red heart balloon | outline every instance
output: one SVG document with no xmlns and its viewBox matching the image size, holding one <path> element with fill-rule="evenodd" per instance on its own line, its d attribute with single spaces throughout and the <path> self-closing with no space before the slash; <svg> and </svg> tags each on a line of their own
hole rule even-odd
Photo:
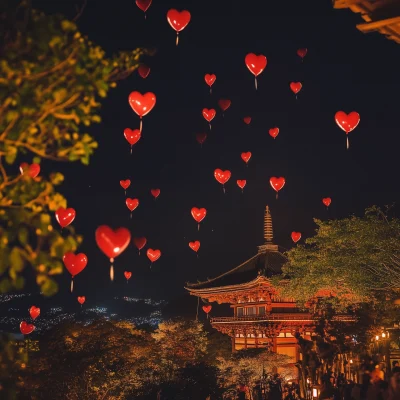
<svg viewBox="0 0 400 400">
<path fill-rule="evenodd" d="M 219 107 L 224 111 L 225 111 L 230 107 L 231 103 L 231 101 L 227 99 L 220 99 L 218 102 Z"/>
<path fill-rule="evenodd" d="M 262 73 L 265 68 L 267 65 L 267 58 L 263 55 L 258 55 L 251 53 L 250 53 L 246 55 L 245 59 L 245 63 L 250 72 L 256 76 L 257 76 Z"/>
<path fill-rule="evenodd" d="M 139 129 L 135 129 L 133 130 L 129 128 L 126 128 L 124 131 L 124 136 L 125 138 L 131 146 L 132 146 L 137 143 L 140 139 L 141 137 L 141 133 Z"/>
<path fill-rule="evenodd" d="M 55 213 L 55 216 L 57 221 L 62 228 L 64 228 L 70 224 L 72 223 L 75 218 L 76 214 L 75 210 L 72 208 L 68 208 L 66 209 L 62 207 L 59 207 Z"/>
<path fill-rule="evenodd" d="M 205 313 L 207 314 L 211 311 L 212 307 L 211 305 L 204 305 L 202 308 Z"/>
<path fill-rule="evenodd" d="M 215 109 L 209 109 L 205 108 L 202 110 L 202 114 L 206 121 L 211 122 L 215 116 L 216 114 L 216 113 Z"/>
<path fill-rule="evenodd" d="M 148 240 L 144 237 L 134 237 L 133 240 L 134 245 L 140 250 L 146 245 L 147 241 Z"/>
<path fill-rule="evenodd" d="M 184 10 L 180 12 L 175 9 L 170 9 L 167 13 L 167 19 L 172 28 L 177 32 L 179 32 L 183 30 L 189 23 L 191 19 L 191 15 L 189 11 Z"/>
<path fill-rule="evenodd" d="M 85 296 L 78 296 L 77 298 L 78 302 L 82 305 L 84 304 L 86 299 Z"/>
<path fill-rule="evenodd" d="M 156 97 L 154 93 L 150 92 L 146 93 L 143 95 L 136 91 L 130 93 L 128 100 L 131 107 L 136 114 L 142 118 L 142 117 L 146 115 L 152 110 L 156 103 Z"/>
<path fill-rule="evenodd" d="M 202 145 L 205 141 L 207 137 L 207 134 L 205 133 L 200 133 L 196 134 L 196 139 L 198 142 L 198 143 Z"/>
<path fill-rule="evenodd" d="M 147 251 L 147 257 L 151 260 L 149 261 L 154 262 L 158 260 L 159 259 L 161 255 L 161 251 L 157 249 L 158 250 L 154 250 L 150 248 Z"/>
<path fill-rule="evenodd" d="M 145 64 L 141 64 L 138 68 L 138 74 L 144 79 L 146 79 L 148 76 L 150 72 L 150 68 L 146 65 Z"/>
<path fill-rule="evenodd" d="M 110 258 L 114 258 L 121 254 L 128 246 L 131 239 L 131 235 L 129 230 L 125 228 L 119 228 L 114 230 L 109 227 L 105 225 L 101 225 L 103 226 L 98 227 L 95 233 L 95 238 L 98 246 L 104 254 Z"/>
<path fill-rule="evenodd" d="M 299 82 L 291 82 L 290 85 L 291 90 L 296 94 L 302 89 L 302 84 Z"/>
<path fill-rule="evenodd" d="M 128 280 L 131 278 L 132 274 L 132 272 L 125 271 L 124 274 L 125 278 Z"/>
<path fill-rule="evenodd" d="M 136 199 L 127 198 L 126 201 L 126 205 L 131 212 L 137 208 L 139 204 L 139 200 L 135 198 Z"/>
<path fill-rule="evenodd" d="M 40 171 L 40 165 L 35 163 L 34 163 L 30 165 L 26 163 L 22 163 L 20 166 L 20 172 L 23 176 L 26 172 L 31 178 L 35 178 L 39 175 Z"/>
<path fill-rule="evenodd" d="M 279 133 L 279 129 L 278 127 L 274 127 L 274 128 L 269 129 L 269 135 L 275 139 L 278 135 Z"/>
<path fill-rule="evenodd" d="M 29 310 L 30 315 L 33 320 L 35 320 L 40 314 L 40 308 L 39 308 L 35 306 L 31 306 Z"/>
<path fill-rule="evenodd" d="M 354 130 L 358 125 L 360 121 L 360 115 L 356 112 L 352 112 L 348 114 L 342 111 L 338 111 L 335 115 L 335 120 L 338 126 L 347 134 Z"/>
<path fill-rule="evenodd" d="M 223 185 L 227 182 L 228 182 L 231 176 L 231 172 L 228 170 L 223 171 L 220 169 L 216 169 L 214 172 L 214 176 L 217 181 L 221 184 Z"/>
<path fill-rule="evenodd" d="M 29 324 L 24 321 L 23 320 L 20 324 L 20 330 L 22 334 L 27 335 L 31 333 L 35 330 L 35 326 L 31 324 Z"/>
<path fill-rule="evenodd" d="M 302 58 L 304 58 L 306 55 L 308 50 L 306 49 L 308 48 L 301 48 L 297 50 L 297 55 L 301 57 Z"/>
<path fill-rule="evenodd" d="M 127 180 L 121 180 L 120 183 L 121 187 L 125 190 L 130 187 L 131 182 L 128 178 Z"/>
<path fill-rule="evenodd" d="M 252 118 L 248 116 L 243 118 L 244 121 L 248 126 L 251 122 Z"/>
<path fill-rule="evenodd" d="M 136 5 L 144 12 L 146 12 L 150 6 L 152 2 L 152 0 L 136 0 Z"/>
<path fill-rule="evenodd" d="M 204 78 L 206 83 L 211 87 L 216 80 L 216 75 L 214 74 L 206 74 Z"/>
<path fill-rule="evenodd" d="M 247 181 L 245 180 L 237 180 L 237 184 L 239 187 L 240 188 L 243 190 L 246 185 Z"/>
<path fill-rule="evenodd" d="M 191 210 L 191 214 L 195 221 L 199 223 L 206 217 L 207 212 L 205 208 L 201 208 L 193 207 Z"/>
<path fill-rule="evenodd" d="M 298 242 L 301 238 L 301 234 L 302 233 L 298 232 L 293 231 L 291 234 L 291 237 L 294 243 Z"/>
<path fill-rule="evenodd" d="M 155 199 L 156 198 L 160 195 L 160 189 L 156 188 L 158 189 L 151 189 L 151 193 Z"/>
<path fill-rule="evenodd" d="M 326 197 L 328 198 L 323 198 L 322 201 L 325 206 L 328 207 L 330 206 L 331 202 L 332 201 L 330 197 Z"/>
<path fill-rule="evenodd" d="M 200 246 L 200 241 L 192 241 L 194 242 L 189 242 L 189 246 L 193 251 L 197 252 L 199 250 Z"/>
<path fill-rule="evenodd" d="M 248 162 L 250 159 L 252 155 L 252 153 L 250 152 L 243 152 L 242 154 L 241 152 L 241 157 L 244 162 L 247 163 L 248 163 Z"/>
<path fill-rule="evenodd" d="M 63 257 L 63 261 L 66 268 L 72 276 L 73 277 L 80 273 L 86 266 L 88 262 L 87 256 L 85 254 L 81 253 L 75 255 L 75 254 L 71 252 L 67 252 Z"/>
<path fill-rule="evenodd" d="M 275 177 L 271 177 L 270 180 L 270 184 L 273 189 L 277 192 L 283 188 L 285 184 L 285 178 L 283 177 L 278 177 L 280 178 Z"/>
</svg>

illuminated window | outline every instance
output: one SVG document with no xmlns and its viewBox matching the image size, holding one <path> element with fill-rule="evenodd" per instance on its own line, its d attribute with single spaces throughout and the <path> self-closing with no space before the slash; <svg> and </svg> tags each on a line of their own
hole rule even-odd
<svg viewBox="0 0 400 400">
<path fill-rule="evenodd" d="M 243 307 L 238 307 L 237 310 L 237 315 L 238 317 L 242 317 L 244 316 L 244 312 L 242 311 L 244 311 Z"/>
<path fill-rule="evenodd" d="M 261 315 L 265 315 L 265 306 L 260 306 L 262 307 L 258 307 L 258 314 Z"/>
<path fill-rule="evenodd" d="M 256 307 L 248 307 L 246 308 L 247 314 L 248 315 L 256 315 Z"/>
</svg>

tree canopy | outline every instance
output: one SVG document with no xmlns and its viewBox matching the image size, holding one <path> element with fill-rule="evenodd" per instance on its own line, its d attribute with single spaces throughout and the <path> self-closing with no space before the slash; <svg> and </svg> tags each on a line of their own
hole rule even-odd
<svg viewBox="0 0 400 400">
<path fill-rule="evenodd" d="M 298 245 L 287 252 L 288 262 L 283 269 L 283 277 L 288 279 L 279 278 L 283 292 L 303 303 L 307 303 L 311 298 L 328 298 L 332 304 L 336 303 L 343 307 L 363 302 L 367 302 L 395 297 L 400 288 L 400 222 L 398 218 L 389 217 L 387 213 L 376 207 L 366 209 L 364 216 L 360 217 L 354 216 L 342 219 L 324 221 L 315 219 L 317 227 L 316 235 L 307 239 L 305 245 Z"/>
<path fill-rule="evenodd" d="M 105 51 L 80 33 L 76 24 L 60 15 L 49 16 L 32 8 L 23 0 L 18 6 L 0 10 L 1 20 L 8 21 L 1 26 L 2 32 L 0 71 L 0 293 L 22 288 L 25 282 L 21 272 L 29 265 L 33 268 L 37 283 L 43 295 L 53 295 L 58 289 L 54 276 L 63 272 L 62 256 L 68 251 L 75 251 L 82 241 L 82 237 L 76 234 L 73 227 L 67 227 L 62 236 L 55 225 L 54 212 L 60 207 L 67 207 L 67 199 L 55 189 L 65 179 L 61 173 L 50 170 L 44 160 L 67 162 L 79 161 L 86 165 L 98 144 L 94 137 L 85 130 L 95 123 L 101 122 L 99 100 L 106 97 L 110 89 L 116 86 L 118 80 L 126 78 L 138 67 L 139 59 L 145 50 L 125 51 L 111 57 L 106 56 Z M 18 173 L 21 162 L 41 164 L 41 171 L 38 177 L 32 179 L 28 173 Z"/>
</svg>

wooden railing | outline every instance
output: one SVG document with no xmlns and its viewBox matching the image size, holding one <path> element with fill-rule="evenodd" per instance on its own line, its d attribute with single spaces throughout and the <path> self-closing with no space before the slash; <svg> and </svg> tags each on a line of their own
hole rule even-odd
<svg viewBox="0 0 400 400">
<path fill-rule="evenodd" d="M 291 314 L 285 314 L 283 313 L 279 314 L 275 314 L 263 315 L 251 315 L 239 317 L 238 316 L 226 317 L 215 317 L 211 318 L 211 323 L 219 323 L 242 322 L 273 321 L 314 321 L 314 318 L 308 313 L 299 313 L 295 315 Z M 333 321 L 354 322 L 357 320 L 354 317 L 345 315 L 338 315 L 333 317 Z"/>
</svg>

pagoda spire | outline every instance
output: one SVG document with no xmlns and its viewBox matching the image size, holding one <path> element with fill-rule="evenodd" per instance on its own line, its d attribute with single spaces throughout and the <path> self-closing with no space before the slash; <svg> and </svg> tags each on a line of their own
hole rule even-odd
<svg viewBox="0 0 400 400">
<path fill-rule="evenodd" d="M 267 205 L 265 210 L 264 221 L 264 235 L 265 243 L 268 244 L 272 244 L 273 242 L 273 229 L 271 213 L 270 214 L 269 206 Z"/>
</svg>

